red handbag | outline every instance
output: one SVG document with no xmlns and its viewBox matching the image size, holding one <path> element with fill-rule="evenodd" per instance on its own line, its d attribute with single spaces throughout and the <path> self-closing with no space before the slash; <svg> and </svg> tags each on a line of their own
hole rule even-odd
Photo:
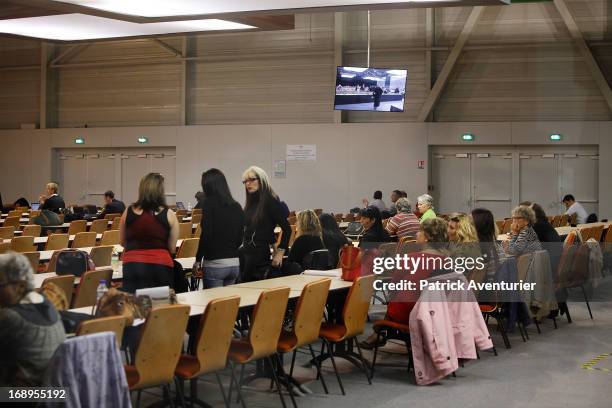
<svg viewBox="0 0 612 408">
<path fill-rule="evenodd" d="M 340 266 L 342 269 L 341 279 L 347 281 L 353 281 L 357 278 L 361 276 L 361 261 L 363 254 L 361 249 L 353 246 L 354 245 L 345 245 L 340 251 L 339 256 L 340 262 Z"/>
</svg>

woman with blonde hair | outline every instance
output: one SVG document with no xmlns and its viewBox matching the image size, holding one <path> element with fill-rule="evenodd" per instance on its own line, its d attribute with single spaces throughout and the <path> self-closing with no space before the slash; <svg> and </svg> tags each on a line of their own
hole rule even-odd
<svg viewBox="0 0 612 408">
<path fill-rule="evenodd" d="M 244 209 L 245 215 L 245 226 L 241 251 L 242 262 L 241 281 L 253 281 L 268 278 L 271 266 L 277 268 L 281 266 L 284 253 L 287 251 L 291 232 L 286 213 L 277 195 L 272 188 L 267 173 L 259 167 L 251 166 L 243 172 L 242 181 L 245 187 L 246 201 Z M 278 246 L 274 246 L 275 240 L 274 228 L 280 225 L 282 236 Z M 272 260 L 270 258 L 270 250 L 273 246 Z"/>
<path fill-rule="evenodd" d="M 452 257 L 461 257 L 474 259 L 481 256 L 478 234 L 471 216 L 463 213 L 452 214 L 449 220 L 448 225 L 449 249 Z M 472 276 L 473 270 L 469 269 L 466 273 L 468 276 Z"/>
<path fill-rule="evenodd" d="M 297 214 L 296 227 L 296 238 L 292 246 L 287 259 L 288 262 L 294 262 L 300 265 L 304 270 L 304 258 L 308 253 L 325 248 L 322 239 L 322 229 L 319 218 L 313 210 L 308 209 L 302 211 Z"/>
<path fill-rule="evenodd" d="M 120 235 L 122 244 L 125 250 L 122 257 L 123 267 L 123 290 L 134 293 L 137 289 L 170 285 L 174 266 L 172 256 L 176 250 L 176 245 L 179 233 L 179 227 L 176 215 L 166 204 L 164 189 L 164 177 L 158 173 L 150 173 L 142 178 L 139 187 L 138 200 L 124 211 L 120 221 Z"/>
</svg>

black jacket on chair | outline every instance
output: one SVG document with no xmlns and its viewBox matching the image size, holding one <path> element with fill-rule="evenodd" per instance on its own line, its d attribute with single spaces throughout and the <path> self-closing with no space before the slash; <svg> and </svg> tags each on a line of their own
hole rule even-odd
<svg viewBox="0 0 612 408">
<path fill-rule="evenodd" d="M 62 197 L 56 194 L 57 195 L 53 195 L 45 200 L 43 204 L 40 208 L 40 210 L 49 210 L 59 214 L 59 210 L 65 208 L 66 208 L 65 203 Z"/>
</svg>

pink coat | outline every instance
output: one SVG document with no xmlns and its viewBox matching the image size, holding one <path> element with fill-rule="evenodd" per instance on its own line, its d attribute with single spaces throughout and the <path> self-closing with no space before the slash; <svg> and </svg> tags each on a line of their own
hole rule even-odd
<svg viewBox="0 0 612 408">
<path fill-rule="evenodd" d="M 418 385 L 428 385 L 445 377 L 458 369 L 458 362 L 448 309 L 444 292 L 431 291 L 426 298 L 417 302 L 410 315 L 410 324 L 409 322 L 411 344 L 416 381 Z"/>
</svg>

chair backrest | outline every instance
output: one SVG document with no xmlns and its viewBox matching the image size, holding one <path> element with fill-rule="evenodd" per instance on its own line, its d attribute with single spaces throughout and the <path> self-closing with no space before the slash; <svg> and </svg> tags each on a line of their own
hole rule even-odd
<svg viewBox="0 0 612 408">
<path fill-rule="evenodd" d="M 178 250 L 177 254 L 177 258 L 195 257 L 196 256 L 199 244 L 199 238 L 188 238 L 183 240 Z"/>
<path fill-rule="evenodd" d="M 52 234 L 47 238 L 47 242 L 45 246 L 45 250 L 56 250 L 68 248 L 69 244 L 69 234 Z"/>
<path fill-rule="evenodd" d="M 144 388 L 173 382 L 175 370 L 179 359 L 189 316 L 190 307 L 186 305 L 164 305 L 152 309 L 140 333 L 141 335 L 134 361 L 138 374 L 139 380 L 135 387 Z"/>
<path fill-rule="evenodd" d="M 598 242 L 600 242 L 603 234 L 604 229 L 604 225 L 599 225 L 601 226 L 596 226 L 591 228 L 591 238 L 595 239 Z"/>
<path fill-rule="evenodd" d="M 23 230 L 22 235 L 23 236 L 27 236 L 40 237 L 42 229 L 43 228 L 39 225 L 26 225 Z"/>
<path fill-rule="evenodd" d="M 101 234 L 103 234 L 108 228 L 108 220 L 106 219 L 96 219 L 98 220 L 93 220 L 89 230 L 91 232 L 95 232 Z"/>
<path fill-rule="evenodd" d="M 93 247 L 90 253 L 91 258 L 96 267 L 111 266 L 112 254 L 114 247 L 113 245 L 108 245 L 106 246 L 101 246 Z"/>
<path fill-rule="evenodd" d="M 198 224 L 198 225 L 194 233 L 193 232 L 193 237 L 196 238 L 200 238 L 201 236 L 202 229 L 201 224 Z"/>
<path fill-rule="evenodd" d="M 580 240 L 583 242 L 586 242 L 592 235 L 592 229 L 591 227 L 587 227 L 585 228 L 580 228 L 579 231 Z"/>
<path fill-rule="evenodd" d="M 43 281 L 43 285 L 46 283 L 53 283 L 64 292 L 68 305 L 70 305 L 72 300 L 74 288 L 75 276 L 73 275 L 63 275 L 59 276 L 55 276 L 47 278 Z"/>
<path fill-rule="evenodd" d="M 95 305 L 97 300 L 96 297 L 96 290 L 101 280 L 106 280 L 108 286 L 110 284 L 113 272 L 111 268 L 105 268 L 84 272 L 77 287 L 72 308 L 77 308 Z"/>
<path fill-rule="evenodd" d="M 201 319 L 198 332 L 196 338 L 196 355 L 200 365 L 199 375 L 224 369 L 226 365 L 227 356 L 233 333 L 233 329 L 239 307 L 240 297 L 235 296 L 223 298 L 215 299 L 209 302 Z"/>
<path fill-rule="evenodd" d="M 194 224 L 200 224 L 201 220 L 202 222 L 203 214 L 201 213 L 197 214 L 193 214 L 192 217 L 191 223 Z"/>
<path fill-rule="evenodd" d="M 23 210 L 19 209 L 15 209 L 17 210 L 12 210 L 8 212 L 7 217 L 16 217 L 21 218 L 22 214 L 23 214 Z"/>
<path fill-rule="evenodd" d="M 577 223 L 577 213 L 575 213 L 570 216 L 569 215 L 568 221 L 570 225 L 576 225 Z"/>
<path fill-rule="evenodd" d="M 5 253 L 11 250 L 11 242 L 0 242 L 0 254 Z"/>
<path fill-rule="evenodd" d="M 14 237 L 14 233 L 16 228 L 15 226 L 2 226 L 4 227 L 0 227 L 0 239 L 11 239 Z"/>
<path fill-rule="evenodd" d="M 94 247 L 96 244 L 96 236 L 97 236 L 96 232 L 80 232 L 76 234 L 71 246 L 71 248 L 75 248 Z"/>
<path fill-rule="evenodd" d="M 177 210 L 176 211 L 176 216 L 180 221 L 182 218 L 187 216 L 187 210 L 183 209 L 179 209 Z"/>
<path fill-rule="evenodd" d="M 178 239 L 186 239 L 191 237 L 192 235 L 192 224 L 191 222 L 187 222 L 185 223 L 179 223 L 179 234 Z"/>
<path fill-rule="evenodd" d="M 527 253 L 522 255 L 517 258 L 517 279 L 525 281 L 529 267 L 530 264 L 533 257 L 533 253 Z"/>
<path fill-rule="evenodd" d="M 415 237 L 409 235 L 405 235 L 407 236 L 404 236 L 399 239 L 399 244 L 410 243 L 415 243 L 416 241 Z"/>
<path fill-rule="evenodd" d="M 258 359 L 276 353 L 278 343 L 290 291 L 289 287 L 280 287 L 263 291 L 260 295 L 251 317 L 251 328 L 249 332 L 249 339 L 253 352 L 251 356 L 251 360 Z"/>
<path fill-rule="evenodd" d="M 391 242 L 387 243 L 384 243 L 379 245 L 378 249 L 380 250 L 381 254 L 381 256 L 390 257 L 395 257 L 395 256 L 398 252 L 399 243 Z"/>
<path fill-rule="evenodd" d="M 124 316 L 111 316 L 109 317 L 103 317 L 82 321 L 79 325 L 76 331 L 76 336 L 81 336 L 95 333 L 106 332 L 111 332 L 115 333 L 115 338 L 119 349 L 121 345 L 124 331 L 126 324 L 126 320 Z"/>
<path fill-rule="evenodd" d="M 332 269 L 336 266 L 332 264 L 332 258 L 330 253 L 328 249 L 322 249 L 316 250 L 310 252 L 303 257 L 302 264 L 303 268 L 307 270 L 327 270 Z"/>
<path fill-rule="evenodd" d="M 298 347 L 315 342 L 319 337 L 320 328 L 328 295 L 331 282 L 331 278 L 324 278 L 305 285 L 296 306 L 294 317 L 294 333 L 297 339 L 296 347 Z"/>
<path fill-rule="evenodd" d="M 10 226 L 17 227 L 20 225 L 20 217 L 7 217 L 4 222 L 3 225 L 3 226 L 8 227 Z"/>
<path fill-rule="evenodd" d="M 612 243 L 612 224 L 609 226 L 608 226 L 604 240 L 604 242 L 608 243 Z"/>
<path fill-rule="evenodd" d="M 346 329 L 345 338 L 353 337 L 363 332 L 373 292 L 373 285 L 376 275 L 369 275 L 359 277 L 354 281 L 347 296 L 343 310 L 343 319 Z"/>
<path fill-rule="evenodd" d="M 194 208 L 192 211 L 192 216 L 198 214 L 203 214 L 203 210 L 200 208 Z"/>
<path fill-rule="evenodd" d="M 105 215 L 104 219 L 108 221 L 109 220 L 113 220 L 117 217 L 121 217 L 122 214 L 120 213 L 110 213 Z"/>
<path fill-rule="evenodd" d="M 501 229 L 500 232 L 502 234 L 506 234 L 510 232 L 511 225 L 512 223 L 512 219 L 505 219 Z"/>
<path fill-rule="evenodd" d="M 33 269 L 33 272 L 36 273 L 38 272 L 39 263 L 40 259 L 40 252 L 36 251 L 31 251 L 33 252 L 24 252 L 23 255 L 27 257 Z"/>
<path fill-rule="evenodd" d="M 342 222 L 343 218 L 343 214 L 341 213 L 339 213 L 334 215 L 334 218 L 337 223 Z"/>
<path fill-rule="evenodd" d="M 343 221 L 347 222 L 351 222 L 354 221 L 354 215 L 352 213 L 348 213 L 344 216 Z"/>
<path fill-rule="evenodd" d="M 118 230 L 108 230 L 108 231 L 103 232 L 100 244 L 105 246 L 108 245 L 116 245 L 120 244 L 120 231 Z"/>
<path fill-rule="evenodd" d="M 71 222 L 70 223 L 69 228 L 67 233 L 70 235 L 74 235 L 81 232 L 86 232 L 87 225 L 87 221 L 85 220 L 75 220 Z"/>
<path fill-rule="evenodd" d="M 119 230 L 120 227 L 120 223 L 121 217 L 116 217 L 112 219 L 113 221 L 111 226 L 111 230 Z"/>
<path fill-rule="evenodd" d="M 557 227 L 561 226 L 562 215 L 557 215 L 553 217 L 553 221 L 551 222 L 552 226 L 556 228 Z"/>
<path fill-rule="evenodd" d="M 11 249 L 16 252 L 29 252 L 36 251 L 34 244 L 34 236 L 22 236 L 20 237 L 14 237 L 11 242 Z"/>
</svg>

